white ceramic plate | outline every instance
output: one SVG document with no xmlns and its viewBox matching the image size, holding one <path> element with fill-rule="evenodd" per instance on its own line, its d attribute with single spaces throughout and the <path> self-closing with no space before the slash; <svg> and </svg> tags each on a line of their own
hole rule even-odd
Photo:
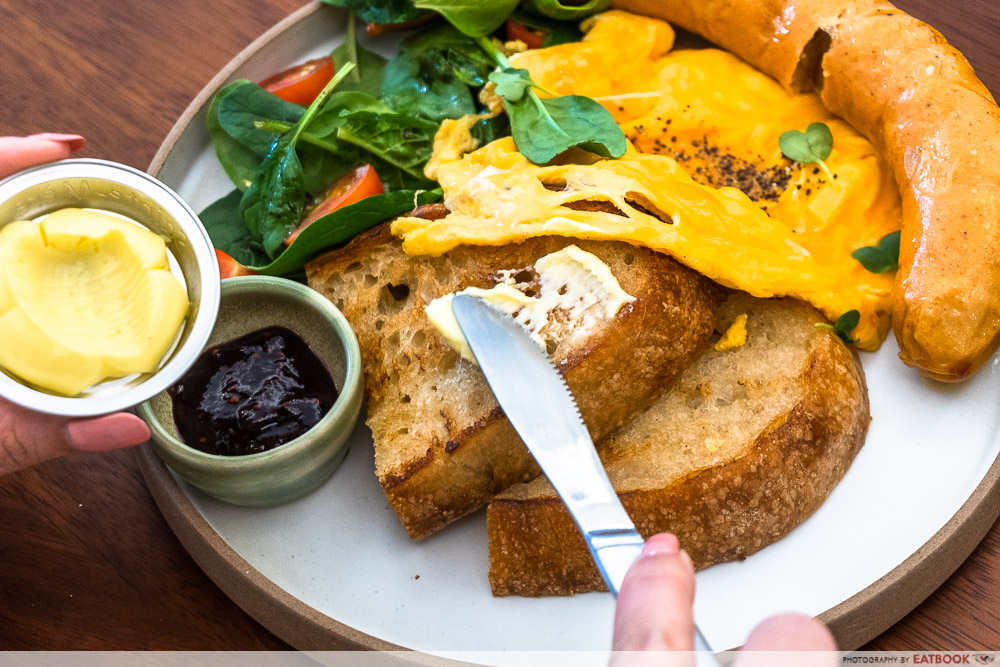
<svg viewBox="0 0 1000 667">
<path fill-rule="evenodd" d="M 206 570 L 253 615 L 294 644 L 317 646 L 308 637 L 329 618 L 335 635 L 344 626 L 391 644 L 425 651 L 604 650 L 609 646 L 613 603 L 609 594 L 593 593 L 567 598 L 493 598 L 487 580 L 488 550 L 484 513 L 478 513 L 420 543 L 409 540 L 388 505 L 374 474 L 371 434 L 360 426 L 345 464 L 323 488 L 296 503 L 266 511 L 227 506 L 170 477 L 149 460 L 143 466 L 165 513 Z M 891 625 L 940 584 L 969 553 L 998 514 L 985 500 L 996 488 L 997 468 L 990 472 L 1000 450 L 1000 371 L 994 358 L 973 380 L 954 386 L 926 382 L 898 361 L 896 344 L 890 339 L 877 354 L 863 354 L 873 418 L 866 444 L 841 483 L 820 510 L 785 538 L 742 562 L 717 566 L 698 574 L 697 619 L 710 642 L 718 649 L 738 646 L 758 620 L 780 611 L 795 610 L 829 619 L 846 648 L 854 648 Z M 203 119 L 211 92 L 233 78 L 259 80 L 294 63 L 331 52 L 342 37 L 345 17 L 333 8 L 307 7 L 254 43 L 215 79 L 180 120 L 150 169 L 199 211 L 232 188 L 212 153 Z M 248 586 L 280 600 L 278 611 L 257 609 L 238 580 L 245 563 Z M 204 555 L 206 538 L 230 565 L 225 577 Z M 284 608 L 290 617 L 312 616 L 307 624 L 281 618 Z M 190 543 L 191 525 L 202 537 Z M 188 525 L 177 528 L 180 514 Z"/>
</svg>

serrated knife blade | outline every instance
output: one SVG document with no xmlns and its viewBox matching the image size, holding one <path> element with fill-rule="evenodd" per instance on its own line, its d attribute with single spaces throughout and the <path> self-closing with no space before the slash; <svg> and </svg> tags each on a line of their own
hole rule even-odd
<svg viewBox="0 0 1000 667">
<path fill-rule="evenodd" d="M 457 294 L 452 301 L 452 310 L 465 338 L 502 409 L 567 507 L 581 532 L 610 591 L 616 598 L 627 570 L 640 554 L 644 542 L 620 502 L 603 468 L 572 393 L 548 356 L 513 317 L 468 294 Z M 696 626 L 695 647 L 698 652 L 712 651 Z M 710 653 L 699 655 L 699 665 L 718 665 Z"/>
</svg>

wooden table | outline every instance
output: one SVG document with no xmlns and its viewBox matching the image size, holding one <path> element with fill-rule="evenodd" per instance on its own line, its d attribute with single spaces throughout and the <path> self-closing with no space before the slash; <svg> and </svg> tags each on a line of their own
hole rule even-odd
<svg viewBox="0 0 1000 667">
<path fill-rule="evenodd" d="M 132 452 L 122 451 L 95 456 L 77 456 L 0 478 L 0 650 L 48 649 L 159 650 L 170 649 L 288 649 L 286 645 L 243 612 L 204 575 L 172 534 L 146 488 Z M 0 3 L 0 136 L 47 131 L 77 132 L 89 138 L 82 155 L 114 160 L 145 169 L 177 117 L 213 74 L 264 30 L 303 4 L 302 0 L 173 0 L 169 2 L 105 0 L 81 2 L 31 0 Z M 866 647 L 873 650 L 1000 650 L 1000 527 L 998 523 L 966 563 L 921 606 Z M 937 27 L 968 56 L 987 85 L 1000 94 L 1000 13 L 994 0 L 898 0 L 900 6 Z"/>
</svg>

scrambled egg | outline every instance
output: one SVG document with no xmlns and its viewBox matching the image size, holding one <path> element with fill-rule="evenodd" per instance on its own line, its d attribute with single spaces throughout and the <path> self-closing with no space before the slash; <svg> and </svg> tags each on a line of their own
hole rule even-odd
<svg viewBox="0 0 1000 667">
<path fill-rule="evenodd" d="M 725 351 L 743 346 L 746 342 L 747 338 L 747 328 L 748 314 L 744 313 L 737 317 L 715 345 L 714 348 L 717 351 Z"/>
<path fill-rule="evenodd" d="M 712 49 L 671 51 L 675 32 L 663 21 L 612 11 L 587 20 L 583 42 L 524 52 L 511 58 L 514 66 L 527 68 L 537 82 L 559 94 L 583 94 L 595 98 L 611 111 L 633 145 L 619 160 L 605 160 L 574 150 L 547 167 L 532 164 L 517 152 L 511 139 L 498 141 L 439 168 L 438 174 L 451 215 L 437 221 L 402 218 L 392 225 L 410 254 L 440 254 L 462 243 L 500 245 L 544 234 L 624 241 L 662 251 L 720 283 L 762 297 L 789 295 L 810 301 L 833 320 L 852 308 L 861 311 L 861 322 L 853 333 L 862 349 L 876 349 L 889 331 L 892 274 L 871 274 L 850 256 L 853 250 L 873 244 L 900 226 L 901 201 L 891 173 L 868 141 L 826 109 L 816 95 L 795 95 L 731 54 Z M 836 178 L 830 181 L 815 164 L 796 164 L 782 157 L 777 138 L 788 129 L 802 130 L 812 122 L 826 122 L 834 137 L 833 151 L 826 162 Z M 605 212 L 576 203 L 604 201 Z"/>
</svg>

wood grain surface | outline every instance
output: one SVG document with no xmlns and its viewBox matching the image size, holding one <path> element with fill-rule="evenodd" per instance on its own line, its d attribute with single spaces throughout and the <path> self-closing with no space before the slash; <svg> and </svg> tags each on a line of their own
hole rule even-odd
<svg viewBox="0 0 1000 667">
<path fill-rule="evenodd" d="M 243 612 L 204 575 L 170 531 L 145 486 L 132 452 L 125 451 L 53 461 L 0 479 L 0 650 L 56 649 L 151 650 L 178 649 L 284 649 L 288 647 Z M 0 5 L 0 136 L 52 131 L 83 133 L 89 141 L 81 155 L 110 159 L 145 169 L 175 120 L 214 73 L 267 28 L 305 3 L 300 0 L 173 0 L 169 2 L 105 0 L 80 1 L 4 0 Z M 959 570 L 923 604 L 865 648 L 873 650 L 1000 650 L 1000 523 Z M 936 27 L 967 55 L 993 93 L 1000 94 L 1000 13 L 995 0 L 898 0 L 897 4 Z"/>
</svg>

